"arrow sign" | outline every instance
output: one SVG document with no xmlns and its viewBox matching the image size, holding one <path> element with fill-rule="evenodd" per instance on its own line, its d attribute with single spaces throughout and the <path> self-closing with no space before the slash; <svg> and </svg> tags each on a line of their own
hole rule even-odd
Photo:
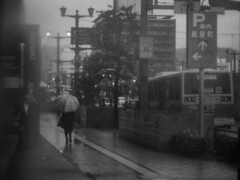
<svg viewBox="0 0 240 180">
<path fill-rule="evenodd" d="M 194 52 L 193 59 L 196 61 L 200 61 L 198 60 L 202 58 L 202 56 L 198 54 L 198 52 L 196 52 L 195 54 Z"/>
<path fill-rule="evenodd" d="M 188 47 L 187 55 L 187 66 L 190 68 L 216 68 L 217 66 L 217 14 L 213 12 L 194 11 L 190 11 L 188 15 L 187 32 L 187 49 Z"/>
<path fill-rule="evenodd" d="M 206 42 L 205 41 L 201 41 L 198 46 L 200 47 L 202 51 L 206 48 L 204 47 L 207 47 L 208 46 Z"/>
</svg>

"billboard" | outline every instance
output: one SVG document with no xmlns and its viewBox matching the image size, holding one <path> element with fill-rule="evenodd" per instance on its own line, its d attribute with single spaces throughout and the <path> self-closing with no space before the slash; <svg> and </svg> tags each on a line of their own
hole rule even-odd
<svg viewBox="0 0 240 180">
<path fill-rule="evenodd" d="M 173 62 L 175 59 L 175 38 L 176 26 L 176 22 L 175 20 L 157 19 L 155 20 L 148 20 L 147 25 L 147 36 L 151 37 L 154 39 L 153 52 L 153 56 L 151 59 L 155 60 L 159 62 L 166 63 Z"/>
</svg>

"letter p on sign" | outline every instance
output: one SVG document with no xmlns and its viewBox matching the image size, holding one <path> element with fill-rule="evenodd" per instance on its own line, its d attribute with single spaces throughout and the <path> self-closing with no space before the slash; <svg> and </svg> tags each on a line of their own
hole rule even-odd
<svg viewBox="0 0 240 180">
<path fill-rule="evenodd" d="M 194 13 L 193 16 L 193 27 L 197 27 L 199 22 L 200 23 L 201 23 L 205 21 L 205 15 L 201 13 Z"/>
</svg>

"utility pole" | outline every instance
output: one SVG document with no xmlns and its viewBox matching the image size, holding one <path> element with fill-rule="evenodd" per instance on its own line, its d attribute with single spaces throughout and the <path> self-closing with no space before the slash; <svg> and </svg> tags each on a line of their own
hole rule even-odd
<svg viewBox="0 0 240 180">
<path fill-rule="evenodd" d="M 80 51 L 82 50 L 86 50 L 86 48 L 82 48 L 78 46 L 80 45 L 79 38 L 79 19 L 82 18 L 87 17 L 91 17 L 93 16 L 94 8 L 90 7 L 88 10 L 89 15 L 80 15 L 78 14 L 78 10 L 76 10 L 76 14 L 74 15 L 66 15 L 66 6 L 65 8 L 64 6 L 60 8 L 61 16 L 64 17 L 70 17 L 75 19 L 76 36 L 75 43 L 75 48 L 71 48 L 73 49 L 75 53 L 74 60 L 75 73 L 74 74 L 74 92 L 78 99 L 79 97 L 79 90 L 78 86 L 79 72 L 79 68 L 81 64 L 81 58 L 79 54 Z"/>
<path fill-rule="evenodd" d="M 56 95 L 58 96 L 60 93 L 60 69 L 59 71 L 60 67 L 59 67 L 60 65 L 60 61 L 61 63 L 60 58 L 60 40 L 66 38 L 70 38 L 67 36 L 60 36 L 60 33 L 57 33 L 57 36 L 51 36 L 51 35 L 48 31 L 46 35 L 49 37 L 53 38 L 57 40 L 57 57 L 56 64 L 57 62 L 56 77 Z"/>
<path fill-rule="evenodd" d="M 148 70 L 148 59 L 144 58 L 141 58 L 139 64 L 139 91 L 140 109 L 143 110 L 147 110 L 148 108 Z M 148 15 L 147 17 L 148 7 L 148 0 L 141 0 L 141 36 L 146 36 L 147 34 L 147 21 Z"/>
</svg>

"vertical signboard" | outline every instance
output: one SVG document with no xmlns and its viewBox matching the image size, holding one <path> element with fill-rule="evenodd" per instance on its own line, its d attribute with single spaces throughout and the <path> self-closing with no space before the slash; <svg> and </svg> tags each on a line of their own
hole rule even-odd
<svg viewBox="0 0 240 180">
<path fill-rule="evenodd" d="M 174 67 L 175 58 L 176 42 L 175 38 L 176 36 L 176 21 L 173 19 L 148 19 L 147 24 L 147 35 L 148 37 L 152 37 L 154 39 L 153 46 L 153 54 L 152 58 L 149 58 L 149 69 L 151 69 L 149 72 L 149 76 L 154 76 L 159 72 L 165 70 L 173 70 L 175 66 Z"/>
<path fill-rule="evenodd" d="M 25 46 L 24 51 L 25 49 L 24 56 L 25 54 L 24 61 L 24 91 L 28 90 L 28 94 L 34 93 L 33 94 L 34 98 L 35 99 L 33 105 L 32 103 L 33 110 L 30 117 L 29 124 L 28 132 L 29 134 L 29 143 L 37 143 L 39 136 L 39 100 L 40 96 L 39 96 L 40 74 L 41 70 L 40 55 L 40 40 L 39 25 L 25 25 Z M 31 90 L 29 89 L 33 89 L 33 92 Z"/>
<path fill-rule="evenodd" d="M 217 17 L 216 13 L 210 12 L 189 12 L 188 15 L 187 36 L 188 49 L 187 60 L 188 60 L 187 64 L 189 68 L 215 68 L 217 65 Z"/>
<path fill-rule="evenodd" d="M 24 86 L 25 90 L 29 85 L 30 84 L 35 86 L 33 87 L 37 87 L 39 86 L 40 78 L 41 67 L 40 56 L 40 42 L 39 25 L 25 25 L 25 49 L 24 55 L 25 53 L 24 62 Z"/>
<path fill-rule="evenodd" d="M 144 58 L 148 59 L 153 57 L 153 38 L 151 37 L 140 37 L 139 46 L 140 46 L 139 49 L 139 56 L 140 58 Z"/>
<path fill-rule="evenodd" d="M 147 25 L 147 36 L 152 37 L 154 40 L 153 58 L 152 59 L 159 61 L 157 62 L 166 63 L 172 63 L 175 59 L 175 36 L 176 24 L 175 20 L 167 20 L 161 19 L 159 20 L 148 20 Z"/>
</svg>

